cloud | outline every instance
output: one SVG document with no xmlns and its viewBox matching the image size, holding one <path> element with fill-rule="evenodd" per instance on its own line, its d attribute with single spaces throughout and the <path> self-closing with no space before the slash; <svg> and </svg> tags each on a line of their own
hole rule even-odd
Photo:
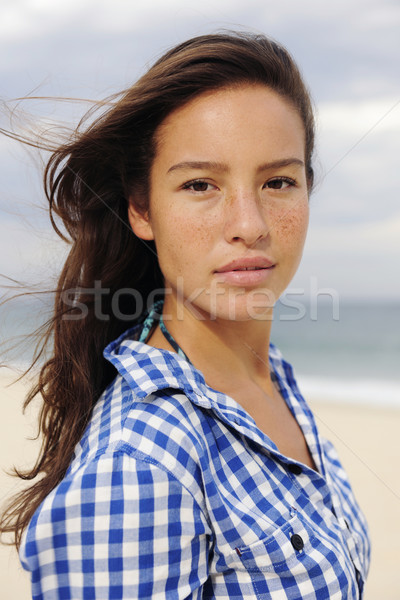
<svg viewBox="0 0 400 600">
<path fill-rule="evenodd" d="M 49 0 L 3 0 L 1 8 L 0 35 L 3 41 L 8 40 L 36 39 L 42 36 L 44 32 L 51 35 L 60 30 L 68 30 L 68 25 L 74 22 L 74 28 L 83 38 L 86 30 L 92 33 L 126 34 L 153 28 L 168 22 L 171 26 L 180 19 L 206 19 L 210 17 L 226 19 L 228 15 L 234 13 L 241 5 L 240 0 L 220 0 L 217 7 L 214 2 L 203 1 L 202 6 L 190 6 L 179 0 L 136 0 L 132 3 L 125 0 L 116 0 L 112 2 L 97 0 L 60 0 L 56 2 Z M 70 29 L 69 34 L 74 33 Z"/>
<path fill-rule="evenodd" d="M 62 26 L 66 19 L 70 18 L 79 11 L 83 4 L 76 0 L 61 1 L 56 3 L 49 0 L 3 0 L 0 12 L 1 17 L 0 22 L 0 35 L 3 42 L 10 40 L 14 42 L 20 40 L 34 39 L 41 36 L 44 31 Z"/>
<path fill-rule="evenodd" d="M 400 97 L 393 97 L 389 98 L 380 98 L 363 101 L 358 100 L 351 102 L 321 102 L 317 107 L 318 120 L 321 132 L 328 135 L 337 134 L 341 136 L 358 135 L 363 136 L 375 130 L 380 132 L 391 132 L 396 131 L 400 134 Z"/>
<path fill-rule="evenodd" d="M 323 227 L 333 227 L 359 222 L 360 224 L 380 221 L 386 217 L 389 221 L 398 213 L 398 158 L 400 150 L 400 103 L 394 98 L 373 101 L 322 104 L 319 110 L 316 163 L 318 172 L 316 191 L 311 200 L 313 217 L 317 225 Z"/>
</svg>

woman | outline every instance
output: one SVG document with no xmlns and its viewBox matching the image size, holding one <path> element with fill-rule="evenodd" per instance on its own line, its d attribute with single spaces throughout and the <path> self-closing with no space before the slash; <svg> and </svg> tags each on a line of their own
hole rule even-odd
<svg viewBox="0 0 400 600">
<path fill-rule="evenodd" d="M 53 323 L 54 355 L 42 369 L 40 381 L 28 400 L 40 391 L 45 399 L 40 421 L 44 440 L 41 456 L 29 477 L 43 476 L 11 506 L 3 521 L 3 531 L 15 531 L 23 566 L 32 574 L 33 598 L 309 598 L 361 598 L 370 559 L 367 527 L 333 447 L 320 438 L 312 414 L 297 388 L 291 367 L 269 341 L 273 306 L 292 278 L 301 258 L 308 222 L 308 198 L 313 183 L 312 156 L 314 137 L 311 101 L 294 62 L 284 48 L 262 36 L 234 33 L 200 36 L 171 49 L 102 116 L 53 155 L 46 170 L 47 192 L 53 217 L 60 218 L 72 240 L 71 251 L 60 278 Z"/>
</svg>

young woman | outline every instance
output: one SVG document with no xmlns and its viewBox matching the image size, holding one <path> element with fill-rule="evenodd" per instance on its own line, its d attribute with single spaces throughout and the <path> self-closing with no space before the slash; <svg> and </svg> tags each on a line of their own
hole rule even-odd
<svg viewBox="0 0 400 600">
<path fill-rule="evenodd" d="M 32 574 L 33 599 L 134 598 L 360 599 L 370 559 L 367 527 L 333 446 L 319 436 L 313 416 L 297 387 L 291 367 L 269 341 L 273 306 L 289 283 L 299 265 L 308 224 L 308 199 L 312 186 L 313 117 L 309 94 L 288 51 L 263 36 L 236 33 L 199 36 L 170 50 L 104 114 L 53 155 L 45 172 L 52 219 L 60 219 L 72 240 L 71 251 L 60 278 L 52 327 L 54 355 L 44 366 L 36 390 L 45 398 L 40 422 L 44 443 L 37 465 L 28 476 L 43 475 L 11 507 L 3 518 L 3 531 L 15 531 L 23 566 Z"/>
</svg>

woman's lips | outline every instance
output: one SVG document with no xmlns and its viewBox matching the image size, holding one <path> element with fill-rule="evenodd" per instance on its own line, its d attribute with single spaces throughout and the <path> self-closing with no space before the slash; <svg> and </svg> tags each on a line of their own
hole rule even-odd
<svg viewBox="0 0 400 600">
<path fill-rule="evenodd" d="M 219 280 L 227 283 L 244 287 L 256 285 L 266 281 L 275 267 L 275 263 L 270 259 L 266 257 L 250 257 L 235 260 L 217 269 L 215 273 Z"/>
</svg>

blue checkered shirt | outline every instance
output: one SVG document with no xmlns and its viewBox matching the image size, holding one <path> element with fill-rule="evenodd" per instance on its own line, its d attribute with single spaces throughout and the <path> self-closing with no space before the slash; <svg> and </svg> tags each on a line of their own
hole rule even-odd
<svg viewBox="0 0 400 600">
<path fill-rule="evenodd" d="M 318 472 L 281 454 L 276 447 L 235 400 L 208 387 L 201 373 L 180 355 L 154 348 L 137 341 L 140 325 L 109 345 L 104 354 L 120 373 L 97 402 L 89 425 L 77 449 L 66 476 L 38 508 L 23 538 L 20 555 L 24 568 L 31 572 L 33 599 L 197 599 L 350 600 L 360 598 L 369 563 L 369 544 L 367 526 L 333 446 L 319 435 L 314 418 L 298 389 L 291 368 L 275 347 L 271 346 L 270 364 L 273 377 L 302 430 Z"/>
</svg>

